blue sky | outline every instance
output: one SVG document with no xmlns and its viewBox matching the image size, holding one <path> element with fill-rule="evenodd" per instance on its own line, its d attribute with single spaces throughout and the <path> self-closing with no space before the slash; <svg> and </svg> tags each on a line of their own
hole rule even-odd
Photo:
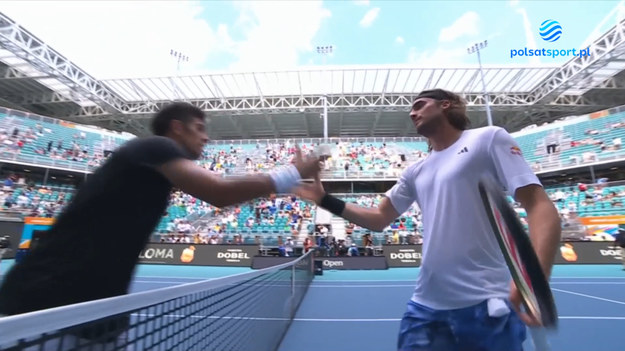
<svg viewBox="0 0 625 351">
<path fill-rule="evenodd" d="M 332 66 L 359 65 L 462 66 L 474 65 L 478 59 L 465 50 L 472 43 L 487 39 L 490 46 L 481 54 L 484 65 L 560 65 L 569 58 L 510 58 L 510 50 L 527 48 L 580 49 L 588 38 L 603 33 L 615 23 L 616 15 L 594 30 L 620 2 L 616 1 L 468 1 L 309 1 L 271 2 L 185 1 L 131 2 L 112 1 L 96 2 L 21 1 L 0 3 L 0 10 L 12 18 L 93 75 L 99 78 L 153 76 L 221 71 L 259 71 L 321 65 L 324 59 L 314 48 L 319 45 L 334 45 L 334 52 L 325 58 L 325 63 Z M 553 43 L 544 42 L 538 34 L 540 23 L 547 19 L 557 20 L 563 28 L 562 38 Z M 172 48 L 185 52 L 192 59 L 178 70 L 175 62 L 167 53 Z"/>
<path fill-rule="evenodd" d="M 509 1 L 441 1 L 437 2 L 423 1 L 372 1 L 368 6 L 356 7 L 347 2 L 330 2 L 326 5 L 336 16 L 329 18 L 318 35 L 319 42 L 336 42 L 339 49 L 332 60 L 332 64 L 374 64 L 401 63 L 417 60 L 420 55 L 427 57 L 439 52 L 465 49 L 470 43 L 488 39 L 489 47 L 483 53 L 483 63 L 488 64 L 529 63 L 527 58 L 511 60 L 509 56 L 510 49 L 527 47 L 523 16 L 516 11 L 524 8 L 530 23 L 531 33 L 538 47 L 578 48 L 598 24 L 618 2 L 613 1 L 575 2 L 553 1 L 521 1 L 513 7 Z M 563 36 L 555 43 L 544 42 L 538 34 L 539 24 L 546 19 L 556 19 L 563 27 Z M 367 29 L 358 25 L 360 18 L 372 8 L 380 8 L 376 19 Z M 453 57 L 454 62 L 472 63 L 476 60 L 475 56 L 465 55 L 466 49 L 459 57 Z M 444 33 L 452 35 L 441 38 L 441 31 L 454 25 L 460 19 L 459 25 Z M 403 45 L 394 41 L 398 36 L 404 39 Z M 315 57 L 307 54 L 302 61 Z M 547 59 L 540 62 L 549 63 L 553 60 Z"/>
</svg>

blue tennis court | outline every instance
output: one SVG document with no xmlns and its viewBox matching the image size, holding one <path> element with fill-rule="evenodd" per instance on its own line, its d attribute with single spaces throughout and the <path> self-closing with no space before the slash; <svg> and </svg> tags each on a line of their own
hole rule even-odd
<svg viewBox="0 0 625 351">
<path fill-rule="evenodd" d="M 413 289 L 414 280 L 418 273 L 418 268 L 395 268 L 385 271 L 325 271 L 323 276 L 316 276 L 309 289 L 280 347 L 279 351 L 356 350 L 395 350 L 396 336 L 401 315 Z M 612 351 L 623 350 L 620 334 L 625 328 L 625 274 L 620 265 L 597 265 L 575 266 L 555 266 L 551 284 L 560 315 L 560 329 L 557 334 L 549 336 L 553 351 Z M 143 265 L 138 268 L 131 289 L 132 293 L 242 273 L 251 271 L 245 268 L 205 267 Z M 8 265 L 4 261 L 2 271 L 6 271 Z"/>
<path fill-rule="evenodd" d="M 279 350 L 284 351 L 316 351 L 321 349 L 331 351 L 394 350 L 400 318 L 414 287 L 414 281 L 419 268 L 395 268 L 387 271 L 325 271 L 323 276 L 316 276 Z M 551 283 L 560 316 L 560 329 L 557 334 L 549 336 L 553 351 L 613 351 L 622 350 L 622 341 L 618 336 L 625 328 L 625 274 L 620 265 L 555 266 Z M 141 266 L 133 285 L 133 291 L 141 291 L 249 271 L 243 268 Z"/>
<path fill-rule="evenodd" d="M 399 327 L 399 319 L 412 292 L 414 279 L 419 269 L 396 268 L 389 271 L 336 271 L 324 272 L 324 276 L 315 278 L 279 351 L 347 350 L 395 350 L 396 335 Z M 617 266 L 560 266 L 555 268 L 552 287 L 561 318 L 559 334 L 550 336 L 552 350 L 573 351 L 611 351 L 622 350 L 622 341 L 617 336 L 625 328 L 625 273 Z"/>
</svg>

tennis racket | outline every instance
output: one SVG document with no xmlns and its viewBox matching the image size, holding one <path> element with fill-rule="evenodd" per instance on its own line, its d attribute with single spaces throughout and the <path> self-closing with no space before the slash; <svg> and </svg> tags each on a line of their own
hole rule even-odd
<svg viewBox="0 0 625 351">
<path fill-rule="evenodd" d="M 480 194 L 492 228 L 505 259 L 514 282 L 522 297 L 522 302 L 527 313 L 539 320 L 544 328 L 557 329 L 558 316 L 555 304 L 548 280 L 544 274 L 529 237 L 512 206 L 508 202 L 506 196 L 498 185 L 488 179 L 482 179 L 478 186 Z M 541 341 L 536 340 L 537 333 L 532 332 L 537 349 L 548 349 L 545 338 Z"/>
</svg>

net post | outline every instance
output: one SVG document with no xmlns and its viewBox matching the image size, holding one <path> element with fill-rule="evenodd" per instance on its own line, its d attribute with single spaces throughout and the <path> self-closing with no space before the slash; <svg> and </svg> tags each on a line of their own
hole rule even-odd
<svg viewBox="0 0 625 351">
<path fill-rule="evenodd" d="M 295 274 L 296 274 L 295 270 L 295 266 L 294 264 L 291 268 L 291 296 L 292 298 L 295 294 Z"/>
<path fill-rule="evenodd" d="M 291 308 L 290 307 L 291 318 L 294 318 L 295 312 L 296 304 L 294 300 L 295 294 L 295 276 L 296 272 L 295 269 L 295 265 L 291 265 L 291 296 L 290 300 Z"/>
</svg>

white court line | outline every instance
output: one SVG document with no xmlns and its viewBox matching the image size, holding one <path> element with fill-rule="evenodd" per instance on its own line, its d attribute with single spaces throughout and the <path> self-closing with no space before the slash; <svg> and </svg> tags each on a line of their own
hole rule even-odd
<svg viewBox="0 0 625 351">
<path fill-rule="evenodd" d="M 410 287 L 414 288 L 416 284 L 382 284 L 370 285 L 364 284 L 360 285 L 356 284 L 338 285 L 316 284 L 312 284 L 309 288 L 389 288 L 406 287 Z M 625 285 L 625 282 L 551 282 L 550 285 Z"/>
<path fill-rule="evenodd" d="M 614 300 L 604 298 L 596 296 L 585 294 L 575 292 L 571 291 L 553 288 L 551 290 L 556 291 L 570 294 L 585 297 L 602 301 L 609 302 L 622 305 L 625 305 L 625 302 Z"/>
<path fill-rule="evenodd" d="M 135 279 L 149 279 L 153 278 L 160 279 L 187 279 L 200 280 L 204 280 L 215 279 L 213 278 L 192 277 L 166 276 L 136 276 Z"/>
<path fill-rule="evenodd" d="M 402 320 L 398 318 L 390 319 L 326 319 L 304 318 L 295 318 L 294 321 L 311 322 L 395 322 Z M 625 317 L 615 317 L 583 316 L 562 316 L 558 318 L 561 319 L 584 320 L 625 320 Z"/>
<path fill-rule="evenodd" d="M 612 276 L 601 276 L 583 277 L 585 276 L 576 277 L 570 276 L 572 277 L 551 277 L 551 279 L 625 279 L 625 275 L 623 276 L 616 277 Z"/>
<path fill-rule="evenodd" d="M 379 284 L 381 285 L 310 285 L 309 288 L 415 288 L 415 285 L 391 285 L 389 284 L 385 285 Z M 549 285 L 616 285 L 625 285 L 625 282 L 569 282 L 571 283 L 563 282 L 558 283 L 552 283 Z M 182 284 L 185 282 L 175 281 L 133 281 L 133 283 L 148 284 Z"/>
<path fill-rule="evenodd" d="M 415 288 L 415 284 L 388 284 L 366 285 L 359 285 L 355 284 L 347 285 L 325 285 L 313 284 L 308 287 L 311 288 Z M 625 285 L 625 282 L 551 282 L 550 285 L 617 285 Z M 155 280 L 149 281 L 137 280 L 132 283 L 149 284 L 181 284 L 186 283 L 179 281 L 161 281 Z"/>
<path fill-rule="evenodd" d="M 334 280 L 316 280 L 316 282 L 326 283 L 330 284 L 335 283 L 339 283 L 344 284 L 349 282 L 360 283 L 360 282 L 367 283 L 392 282 L 416 282 L 416 275 L 414 279 L 404 280 L 401 279 L 397 280 L 392 279 L 374 280 L 354 280 L 350 281 L 340 280 L 332 281 Z M 625 273 L 622 277 L 602 276 L 585 277 L 581 276 L 569 277 L 557 277 L 552 276 L 551 279 L 611 279 L 625 279 Z"/>
<path fill-rule="evenodd" d="M 594 282 L 551 282 L 550 285 L 625 285 L 625 282 L 598 282 L 592 281 Z"/>
<path fill-rule="evenodd" d="M 359 323 L 372 322 L 397 322 L 401 321 L 401 318 L 354 318 L 350 319 L 344 318 L 340 319 L 326 318 L 294 318 L 293 321 L 308 322 L 355 322 Z M 189 316 L 176 314 L 171 314 L 163 316 L 169 318 L 182 318 L 187 317 L 199 319 L 202 318 L 214 319 L 235 320 L 268 321 L 289 321 L 292 319 L 286 318 L 262 317 L 247 317 L 225 316 L 213 316 L 193 315 Z M 625 320 L 625 317 L 595 316 L 560 316 L 559 319 L 568 320 Z M 133 316 L 147 317 L 151 318 L 156 316 L 152 314 L 133 314 Z"/>
<path fill-rule="evenodd" d="M 342 284 L 354 282 L 352 283 L 371 283 L 392 282 L 416 282 L 416 276 L 415 279 L 405 280 L 391 280 L 387 279 L 383 280 L 342 280 L 333 281 L 329 280 L 328 281 L 324 280 L 315 280 L 318 282 L 326 283 L 330 284 L 335 283 L 340 283 Z"/>
<path fill-rule="evenodd" d="M 309 288 L 385 288 L 408 287 L 415 287 L 415 284 L 378 284 L 374 285 L 358 284 L 337 285 L 317 284 L 312 284 Z M 625 285 L 625 282 L 551 282 L 550 285 Z M 177 281 L 151 280 L 148 281 L 140 280 L 136 280 L 132 283 L 153 284 L 182 284 L 185 282 Z M 202 281 L 199 278 L 198 281 Z"/>
<path fill-rule="evenodd" d="M 625 317 L 605 317 L 585 316 L 565 316 L 563 317 L 559 317 L 559 319 L 563 319 L 574 320 L 578 319 L 579 320 L 625 320 Z"/>
<path fill-rule="evenodd" d="M 148 281 L 136 280 L 132 282 L 134 283 L 151 284 L 173 284 L 171 283 L 178 284 L 183 284 L 188 282 L 178 281 L 162 281 L 156 280 Z M 198 281 L 202 281 L 200 278 Z"/>
<path fill-rule="evenodd" d="M 309 288 L 385 288 L 406 287 L 410 287 L 414 288 L 415 286 L 414 284 L 408 285 L 398 285 L 388 284 L 366 285 L 355 285 L 357 284 L 349 285 L 325 285 L 311 284 Z"/>
<path fill-rule="evenodd" d="M 400 319 L 396 318 L 382 319 L 384 318 L 370 319 L 328 319 L 306 318 L 296 318 L 292 320 L 294 321 L 307 322 L 397 322 L 402 320 Z"/>
</svg>

